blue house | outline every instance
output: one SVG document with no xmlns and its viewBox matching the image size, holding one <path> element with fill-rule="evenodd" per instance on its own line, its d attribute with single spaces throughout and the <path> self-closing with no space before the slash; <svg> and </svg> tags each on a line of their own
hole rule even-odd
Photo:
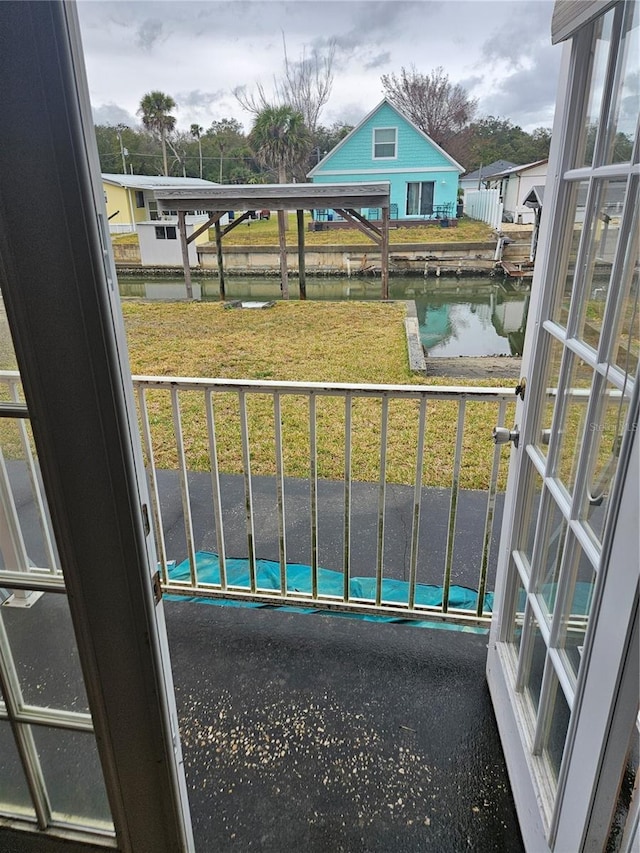
<svg viewBox="0 0 640 853">
<path fill-rule="evenodd" d="M 390 182 L 391 218 L 413 220 L 455 218 L 459 176 L 465 169 L 448 154 L 386 98 L 376 107 L 307 174 L 314 183 L 367 182 L 382 180 Z M 371 219 L 379 218 L 374 211 L 364 210 L 364 215 Z"/>
</svg>

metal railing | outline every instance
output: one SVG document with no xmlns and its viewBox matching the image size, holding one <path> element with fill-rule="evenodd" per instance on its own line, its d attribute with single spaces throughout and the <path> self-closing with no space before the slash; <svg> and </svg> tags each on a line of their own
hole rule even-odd
<svg viewBox="0 0 640 853">
<path fill-rule="evenodd" d="M 490 616 L 487 582 L 499 484 L 503 483 L 507 456 L 491 443 L 492 425 L 503 426 L 513 391 L 501 388 L 361 385 L 134 376 L 163 589 L 167 593 L 379 615 L 400 618 L 483 624 Z M 456 538 L 469 519 L 458 518 L 461 495 L 474 498 L 473 515 L 482 517 L 476 568 L 466 568 L 476 599 L 461 606 L 452 599 L 456 576 Z M 405 500 L 404 568 L 400 572 L 393 542 L 387 540 L 390 495 Z M 429 528 L 434 494 L 441 528 L 439 568 L 435 563 Z M 477 446 L 478 424 L 488 444 L 480 452 Z M 304 530 L 306 560 L 300 558 L 300 527 Z M 465 443 L 465 425 L 475 422 L 471 442 Z M 480 465 L 468 493 L 468 469 Z M 215 572 L 208 571 L 215 553 Z M 437 600 L 425 599 L 425 589 Z M 450 428 L 451 440 L 442 437 Z M 203 552 L 210 561 L 203 567 Z"/>
</svg>

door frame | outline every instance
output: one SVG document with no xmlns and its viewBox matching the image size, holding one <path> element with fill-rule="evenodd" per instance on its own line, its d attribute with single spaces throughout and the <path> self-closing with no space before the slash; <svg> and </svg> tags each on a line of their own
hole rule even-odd
<svg viewBox="0 0 640 853">
<path fill-rule="evenodd" d="M 172 853 L 194 849 L 162 602 L 153 583 L 158 564 L 148 520 L 149 501 L 120 304 L 111 249 L 77 15 L 74 3 L 50 1 L 0 3 L 0 30 L 4 34 L 0 65 L 4 82 L 3 101 L 4 138 L 0 151 L 0 279 L 56 540 L 118 846 L 123 852 L 150 849 Z M 36 251 L 33 244 L 33 199 L 38 199 L 38 222 L 43 223 Z M 65 837 L 64 828 L 40 825 L 40 831 Z M 83 832 L 65 833 L 77 840 Z"/>
</svg>

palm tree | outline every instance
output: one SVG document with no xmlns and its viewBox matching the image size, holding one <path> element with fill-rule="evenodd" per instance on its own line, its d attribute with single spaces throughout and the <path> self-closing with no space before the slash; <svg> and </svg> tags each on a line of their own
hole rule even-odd
<svg viewBox="0 0 640 853">
<path fill-rule="evenodd" d="M 249 137 L 249 143 L 257 159 L 261 164 L 277 171 L 279 183 L 286 183 L 288 170 L 305 157 L 311 143 L 309 131 L 306 127 L 302 114 L 296 111 L 291 106 L 267 106 L 257 115 Z"/>
<path fill-rule="evenodd" d="M 201 180 L 203 176 L 202 144 L 201 146 L 201 135 L 204 131 L 203 127 L 196 123 L 191 124 L 190 131 L 191 136 L 198 140 L 199 158 L 199 173 Z"/>
<path fill-rule="evenodd" d="M 152 91 L 143 96 L 137 113 L 141 116 L 144 127 L 159 136 L 162 148 L 164 171 L 164 175 L 168 176 L 168 168 L 166 146 L 166 135 L 174 129 L 176 122 L 175 117 L 169 113 L 176 108 L 176 103 L 172 97 L 159 91 Z"/>
<path fill-rule="evenodd" d="M 267 106 L 257 115 L 249 137 L 249 144 L 260 163 L 277 171 L 279 183 L 287 183 L 287 170 L 307 156 L 310 145 L 310 136 L 302 115 L 289 106 Z M 277 210 L 280 254 L 280 263 L 283 297 L 289 299 L 285 232 L 288 228 L 288 218 L 284 210 Z"/>
</svg>

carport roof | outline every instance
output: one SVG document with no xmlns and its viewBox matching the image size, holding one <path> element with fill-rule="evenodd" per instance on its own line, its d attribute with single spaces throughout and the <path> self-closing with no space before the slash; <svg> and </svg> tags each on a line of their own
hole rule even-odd
<svg viewBox="0 0 640 853">
<path fill-rule="evenodd" d="M 154 196 L 159 203 L 166 203 L 172 210 L 183 211 L 198 209 L 213 211 L 266 209 L 275 210 L 341 209 L 366 207 L 375 208 L 389 208 L 390 182 L 383 181 L 374 183 L 344 183 L 328 184 L 322 183 L 222 185 L 212 185 L 204 187 L 155 188 Z"/>
</svg>

